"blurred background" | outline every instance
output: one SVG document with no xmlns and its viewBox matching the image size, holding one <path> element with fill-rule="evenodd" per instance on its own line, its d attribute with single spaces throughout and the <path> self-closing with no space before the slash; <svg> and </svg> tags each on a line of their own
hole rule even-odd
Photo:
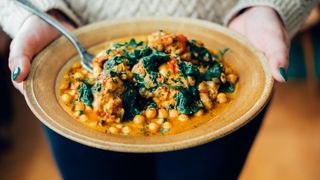
<svg viewBox="0 0 320 180">
<path fill-rule="evenodd" d="M 316 180 L 320 179 L 320 60 L 320 7 L 313 10 L 303 29 L 293 40 L 291 45 L 289 75 L 289 81 L 285 84 L 276 84 L 273 99 L 262 127 L 250 153 L 240 178 L 242 180 L 262 180 L 279 179 L 302 180 Z M 26 180 L 43 179 L 61 179 L 55 165 L 44 134 L 41 128 L 41 124 L 28 108 L 23 97 L 12 86 L 10 80 L 10 73 L 7 67 L 7 62 L 10 40 L 0 29 L 0 150 L 0 179 L 5 180 L 22 179 Z"/>
</svg>

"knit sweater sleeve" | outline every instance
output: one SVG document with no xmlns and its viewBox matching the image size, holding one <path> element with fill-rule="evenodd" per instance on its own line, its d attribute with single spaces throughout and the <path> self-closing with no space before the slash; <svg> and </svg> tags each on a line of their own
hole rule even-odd
<svg viewBox="0 0 320 180">
<path fill-rule="evenodd" d="M 230 21 L 233 18 L 242 10 L 249 7 L 256 6 L 267 6 L 272 8 L 275 9 L 281 18 L 291 38 L 299 29 L 300 29 L 308 15 L 312 9 L 319 1 L 320 0 L 239 0 L 238 2 L 230 11 L 226 16 L 224 20 L 224 24 L 227 25 Z"/>
<path fill-rule="evenodd" d="M 0 25 L 2 28 L 9 36 L 14 37 L 17 33 L 25 21 L 31 14 L 18 5 L 14 0 L 1 0 L 0 3 Z M 56 9 L 62 12 L 77 24 L 81 24 L 79 20 L 76 16 L 71 9 L 68 8 L 68 7 L 63 0 L 29 0 L 30 2 L 44 12 L 52 9 Z"/>
</svg>

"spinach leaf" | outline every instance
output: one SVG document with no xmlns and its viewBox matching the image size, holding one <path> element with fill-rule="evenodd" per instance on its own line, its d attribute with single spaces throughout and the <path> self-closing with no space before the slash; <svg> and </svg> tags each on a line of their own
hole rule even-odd
<svg viewBox="0 0 320 180">
<path fill-rule="evenodd" d="M 192 114 L 203 108 L 203 106 L 200 100 L 199 93 L 197 89 L 193 86 L 189 86 L 188 88 L 180 89 L 180 91 L 175 97 L 176 107 L 181 113 L 188 114 Z"/>
<path fill-rule="evenodd" d="M 166 87 L 170 89 L 179 89 L 183 88 L 182 85 L 169 85 L 165 83 L 158 83 L 158 85 Z"/>
<path fill-rule="evenodd" d="M 148 78 L 144 78 L 144 85 L 149 88 L 146 88 L 150 90 L 155 90 L 160 84 L 161 83 L 157 81 L 157 78 L 161 75 L 157 72 L 152 71 L 145 76 L 148 76 Z"/>
<path fill-rule="evenodd" d="M 145 49 L 138 50 L 136 53 L 139 58 L 146 56 L 152 53 L 152 51 L 150 47 L 146 45 L 144 48 Z"/>
<path fill-rule="evenodd" d="M 217 55 L 219 59 L 219 60 L 224 61 L 224 55 L 227 54 L 225 53 L 229 51 L 229 48 L 225 48 L 223 51 L 219 50 Z"/>
<path fill-rule="evenodd" d="M 129 61 L 125 64 L 131 67 L 130 68 L 137 63 L 138 63 L 139 59 L 150 54 L 152 52 L 150 48 L 151 47 L 145 46 L 144 49 L 135 49 L 130 52 L 128 50 L 124 49 L 122 50 L 125 54 L 125 56 Z"/>
<path fill-rule="evenodd" d="M 192 59 L 197 59 L 201 61 L 199 62 L 206 63 L 204 64 L 211 62 L 215 60 L 215 58 L 209 51 L 209 50 L 204 47 L 200 46 L 198 46 L 195 44 L 195 40 L 191 40 L 193 41 L 188 41 L 188 44 L 190 48 L 191 56 Z"/>
<path fill-rule="evenodd" d="M 217 77 L 215 78 L 219 78 L 221 74 L 223 71 L 223 69 L 222 64 L 218 63 L 219 62 L 214 61 L 212 64 L 204 74 L 202 74 L 202 79 L 208 81 L 212 80 L 212 78 Z"/>
<path fill-rule="evenodd" d="M 115 56 L 111 58 L 106 61 L 105 62 L 103 66 L 103 69 L 106 70 L 110 69 L 117 65 L 121 64 L 123 61 L 127 59 L 125 56 Z"/>
<path fill-rule="evenodd" d="M 93 100 L 93 95 L 91 91 L 91 86 L 89 84 L 83 83 L 79 86 L 78 90 L 79 92 L 79 97 L 78 97 L 80 101 L 81 101 L 85 104 L 89 106 L 92 106 L 92 103 L 94 99 Z"/>
<path fill-rule="evenodd" d="M 147 106 L 147 109 L 154 108 L 156 108 L 157 110 L 158 107 L 156 103 L 152 100 L 151 100 Z"/>
<path fill-rule="evenodd" d="M 199 69 L 191 63 L 187 63 L 183 61 L 182 61 L 178 64 L 181 75 L 186 78 L 188 76 L 195 76 L 193 77 L 198 78 L 200 75 Z"/>
<path fill-rule="evenodd" d="M 126 47 L 130 46 L 137 47 L 143 45 L 143 41 L 137 42 L 136 41 L 136 40 L 132 38 L 132 40 L 131 38 L 129 42 L 130 43 L 126 42 L 122 44 L 121 43 L 113 44 L 112 47 L 114 49 L 124 46 Z"/>
<path fill-rule="evenodd" d="M 142 58 L 143 65 L 146 70 L 148 73 L 155 72 L 157 71 L 159 66 L 164 63 L 168 61 L 169 61 L 170 57 L 167 54 L 153 50 L 151 54 Z"/>
<path fill-rule="evenodd" d="M 136 41 L 133 37 L 132 40 L 131 38 L 128 45 L 136 47 L 143 45 L 143 41 L 137 42 Z"/>
<path fill-rule="evenodd" d="M 142 87 L 146 87 L 144 85 L 144 78 L 142 78 L 139 74 L 135 73 L 133 73 L 133 75 L 138 85 L 138 86 Z"/>
<path fill-rule="evenodd" d="M 219 89 L 220 92 L 229 93 L 233 93 L 235 89 L 234 85 L 228 81 L 226 83 L 222 84 L 220 84 Z"/>
<path fill-rule="evenodd" d="M 133 84 L 129 82 L 126 82 L 125 89 L 124 94 L 123 92 L 122 104 L 125 111 L 123 118 L 125 120 L 131 120 L 133 119 L 135 115 L 140 114 L 143 109 L 145 101 L 144 100 L 140 95 L 137 89 L 138 88 L 135 88 Z"/>
</svg>

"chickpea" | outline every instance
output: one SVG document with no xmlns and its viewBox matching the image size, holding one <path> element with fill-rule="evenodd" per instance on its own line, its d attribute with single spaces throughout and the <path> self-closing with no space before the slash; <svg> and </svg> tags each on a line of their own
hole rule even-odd
<svg viewBox="0 0 320 180">
<path fill-rule="evenodd" d="M 61 97 L 62 101 L 66 104 L 69 104 L 71 100 L 71 96 L 68 94 L 63 94 Z"/>
<path fill-rule="evenodd" d="M 195 81 L 194 78 L 190 77 L 192 76 L 187 76 L 187 80 L 190 85 L 193 86 L 195 85 Z"/>
<path fill-rule="evenodd" d="M 166 122 L 162 124 L 162 127 L 166 129 L 170 129 L 172 126 L 170 122 Z"/>
<path fill-rule="evenodd" d="M 77 117 L 78 117 L 82 114 L 81 111 L 76 111 L 72 114 Z"/>
<path fill-rule="evenodd" d="M 233 84 L 237 82 L 238 78 L 238 76 L 234 74 L 228 74 L 227 76 L 227 80 L 231 83 Z"/>
<path fill-rule="evenodd" d="M 69 95 L 74 96 L 76 95 L 77 91 L 73 89 L 74 90 L 69 90 L 68 93 Z"/>
<path fill-rule="evenodd" d="M 117 128 L 113 127 L 109 127 L 108 129 L 110 132 L 110 133 L 114 134 L 118 133 L 119 130 Z"/>
<path fill-rule="evenodd" d="M 158 117 L 161 118 L 168 118 L 168 111 L 164 109 L 159 109 L 158 113 Z"/>
<path fill-rule="evenodd" d="M 178 118 L 179 121 L 184 122 L 188 120 L 189 120 L 189 116 L 185 114 L 180 114 Z"/>
<path fill-rule="evenodd" d="M 93 66 L 94 77 L 95 76 L 96 77 L 102 72 L 102 68 L 101 68 L 98 66 Z"/>
<path fill-rule="evenodd" d="M 116 128 L 121 129 L 123 128 L 123 125 L 119 124 L 118 125 L 117 123 Z"/>
<path fill-rule="evenodd" d="M 122 131 L 123 134 L 129 134 L 131 130 L 129 126 L 124 126 L 121 131 Z"/>
<path fill-rule="evenodd" d="M 163 124 L 164 120 L 163 118 L 160 118 L 156 120 L 156 123 L 160 125 Z"/>
<path fill-rule="evenodd" d="M 83 111 L 85 109 L 85 105 L 82 103 L 78 101 L 75 106 L 74 109 L 74 110 L 79 111 Z"/>
<path fill-rule="evenodd" d="M 61 85 L 60 86 L 61 91 L 62 90 L 66 90 L 69 86 L 70 84 L 68 79 L 64 78 L 62 81 Z"/>
<path fill-rule="evenodd" d="M 169 117 L 170 119 L 174 119 L 178 117 L 179 115 L 179 111 L 175 109 L 171 109 L 170 111 L 169 109 Z"/>
<path fill-rule="evenodd" d="M 84 79 L 84 74 L 80 73 L 81 72 L 77 72 L 73 75 L 75 79 L 80 79 L 80 80 Z"/>
<path fill-rule="evenodd" d="M 171 102 L 169 101 L 162 101 L 161 105 L 163 106 L 161 107 L 168 108 L 171 104 Z"/>
<path fill-rule="evenodd" d="M 201 82 L 198 87 L 198 90 L 201 92 L 207 92 L 208 91 L 206 82 Z"/>
<path fill-rule="evenodd" d="M 115 121 L 116 123 L 120 123 L 121 121 L 120 117 L 118 118 L 116 118 Z"/>
<path fill-rule="evenodd" d="M 107 118 L 106 121 L 107 123 L 111 123 L 115 122 L 115 119 L 113 118 Z"/>
<path fill-rule="evenodd" d="M 213 104 L 210 98 L 209 99 L 209 94 L 207 93 L 200 93 L 200 99 L 203 103 L 206 109 L 208 110 L 212 109 L 213 105 Z"/>
<path fill-rule="evenodd" d="M 83 122 L 84 122 L 88 121 L 88 117 L 84 114 L 82 114 L 81 116 L 80 114 L 79 120 Z"/>
<path fill-rule="evenodd" d="M 169 70 L 166 64 L 162 64 L 159 68 L 159 72 L 161 75 L 166 77 L 169 71 Z"/>
<path fill-rule="evenodd" d="M 133 120 L 134 123 L 137 124 L 141 124 L 145 121 L 145 117 L 142 115 L 136 115 Z"/>
<path fill-rule="evenodd" d="M 221 73 L 220 79 L 222 83 L 225 83 L 227 79 L 226 80 L 226 75 L 223 73 Z"/>
<path fill-rule="evenodd" d="M 82 73 L 85 75 L 89 74 L 87 73 L 89 72 L 85 69 L 82 69 L 81 72 Z"/>
<path fill-rule="evenodd" d="M 216 99 L 218 103 L 223 104 L 221 103 L 226 103 L 228 101 L 227 98 L 226 94 L 224 93 L 220 93 L 217 95 L 217 99 Z"/>
<path fill-rule="evenodd" d="M 157 114 L 157 112 L 155 108 L 149 108 L 151 109 L 147 109 L 145 113 L 146 114 L 146 118 L 149 119 L 155 118 Z"/>
<path fill-rule="evenodd" d="M 198 117 L 203 115 L 204 113 L 205 112 L 201 109 L 197 111 L 194 115 Z"/>
<path fill-rule="evenodd" d="M 127 75 L 125 74 L 121 74 L 120 77 L 120 79 L 125 80 L 127 79 Z"/>
<path fill-rule="evenodd" d="M 148 126 L 149 131 L 152 132 L 157 132 L 157 131 L 159 127 L 159 125 L 153 122 L 151 122 Z"/>
</svg>

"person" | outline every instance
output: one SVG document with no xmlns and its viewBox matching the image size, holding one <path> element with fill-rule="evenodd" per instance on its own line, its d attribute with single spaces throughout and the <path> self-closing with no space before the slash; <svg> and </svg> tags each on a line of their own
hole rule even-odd
<svg viewBox="0 0 320 180">
<path fill-rule="evenodd" d="M 275 80 L 279 82 L 287 81 L 286 70 L 288 66 L 288 56 L 290 39 L 300 28 L 312 8 L 319 0 L 241 0 L 237 1 L 225 0 L 123 0 L 116 1 L 108 0 L 80 0 L 76 1 L 68 0 L 30 0 L 33 4 L 50 15 L 71 31 L 85 24 L 93 23 L 98 21 L 131 17 L 162 16 L 179 16 L 203 19 L 222 24 L 243 35 L 257 48 L 265 54 L 269 61 L 270 69 Z M 96 149 L 68 140 L 45 127 L 51 147 L 63 179 L 189 179 L 237 179 L 263 118 L 266 107 L 255 119 L 235 132 L 218 140 L 197 147 L 171 152 L 143 154 L 137 154 L 113 152 Z M 1 0 L 0 5 L 0 26 L 13 38 L 10 48 L 9 67 L 13 75 L 13 85 L 23 93 L 22 84 L 30 69 L 32 58 L 53 40 L 60 36 L 59 32 L 35 16 L 28 13 L 11 0 Z"/>
</svg>

